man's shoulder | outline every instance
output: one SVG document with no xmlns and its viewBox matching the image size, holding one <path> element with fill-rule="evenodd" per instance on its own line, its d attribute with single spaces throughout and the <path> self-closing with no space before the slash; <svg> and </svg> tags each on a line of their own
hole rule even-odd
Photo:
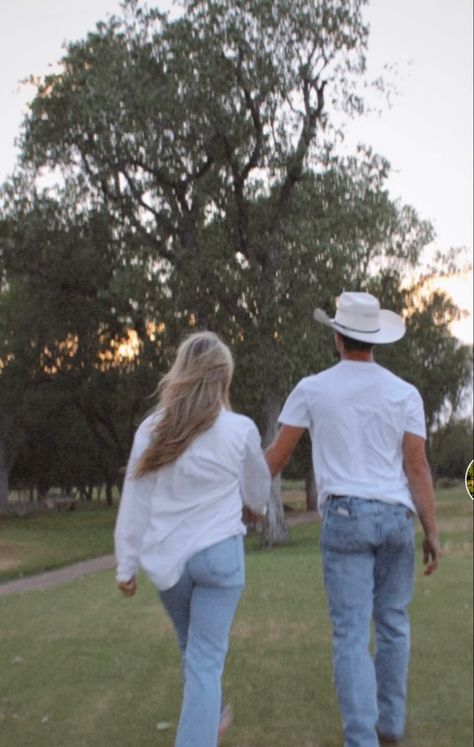
<svg viewBox="0 0 474 747">
<path fill-rule="evenodd" d="M 386 381 L 396 387 L 409 393 L 419 393 L 416 386 L 384 367 L 377 364 L 377 368 L 379 371 L 381 376 L 385 378 Z"/>
<path fill-rule="evenodd" d="M 311 374 L 303 378 L 298 382 L 297 386 L 306 389 L 306 388 L 310 389 L 316 387 L 320 384 L 330 380 L 337 375 L 337 364 L 336 364 L 317 373 Z"/>
</svg>

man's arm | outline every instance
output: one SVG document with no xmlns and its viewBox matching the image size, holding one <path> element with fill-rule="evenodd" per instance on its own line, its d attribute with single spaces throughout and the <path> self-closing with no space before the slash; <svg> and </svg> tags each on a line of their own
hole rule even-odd
<svg viewBox="0 0 474 747">
<path fill-rule="evenodd" d="M 278 432 L 274 440 L 266 450 L 265 454 L 272 477 L 274 477 L 282 471 L 306 429 L 305 428 L 283 425 Z"/>
<path fill-rule="evenodd" d="M 435 496 L 430 469 L 426 458 L 425 441 L 422 437 L 406 432 L 403 441 L 404 467 L 408 480 L 413 500 L 417 510 L 425 535 L 423 543 L 423 561 L 426 567 L 424 575 L 429 575 L 437 568 L 441 555 L 436 520 Z"/>
</svg>

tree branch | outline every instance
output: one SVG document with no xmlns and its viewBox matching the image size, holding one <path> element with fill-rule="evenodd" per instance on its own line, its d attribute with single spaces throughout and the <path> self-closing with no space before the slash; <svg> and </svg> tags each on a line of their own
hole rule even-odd
<svg viewBox="0 0 474 747">
<path fill-rule="evenodd" d="M 318 122 L 321 118 L 324 107 L 324 89 L 327 82 L 323 81 L 318 86 L 306 77 L 303 82 L 303 94 L 305 106 L 305 116 L 303 125 L 293 158 L 288 165 L 286 176 L 280 190 L 279 200 L 277 200 L 270 231 L 273 236 L 279 228 L 282 217 L 286 214 L 293 191 L 297 183 L 302 179 L 304 162 L 315 134 Z M 317 98 L 317 107 L 312 107 L 311 102 L 311 89 L 316 90 Z"/>
</svg>

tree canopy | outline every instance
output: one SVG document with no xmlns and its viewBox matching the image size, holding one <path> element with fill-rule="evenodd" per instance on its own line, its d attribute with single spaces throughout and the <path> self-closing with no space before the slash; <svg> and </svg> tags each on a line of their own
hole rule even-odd
<svg viewBox="0 0 474 747">
<path fill-rule="evenodd" d="M 94 468 L 115 476 L 129 445 L 134 418 L 149 405 L 145 399 L 166 367 L 182 334 L 195 328 L 211 328 L 231 344 L 237 363 L 233 401 L 257 420 L 267 443 L 272 438 L 283 397 L 300 376 L 330 364 L 335 353 L 311 321 L 315 305 L 333 310 L 334 298 L 344 288 L 372 289 L 397 311 L 404 308 L 409 295 L 401 290 L 404 275 L 415 268 L 423 248 L 432 238 L 432 228 L 411 208 L 392 201 L 385 186 L 390 164 L 365 145 L 350 157 L 339 157 L 336 147 L 340 119 L 362 113 L 368 30 L 363 18 L 363 0 L 186 0 L 176 21 L 134 0 L 125 0 L 121 15 L 101 24 L 84 39 L 68 46 L 60 72 L 41 81 L 22 130 L 20 173 L 4 186 L 0 241 L 3 279 L 0 322 L 8 332 L 1 353 L 0 392 L 13 366 L 21 367 L 25 391 L 55 391 L 54 397 L 41 397 L 46 413 L 64 413 L 64 427 L 54 443 L 65 444 L 71 419 L 78 418 L 101 452 Z M 443 336 L 445 350 L 458 350 L 446 326 L 440 331 L 430 310 L 420 308 L 409 316 L 410 327 L 427 341 Z M 266 528 L 269 544 L 286 536 L 281 503 L 276 490 Z M 448 382 L 438 379 L 431 410 L 435 419 L 450 393 Z M 427 380 L 411 347 L 413 368 L 407 372 L 423 389 Z M 29 427 L 17 443 L 38 442 L 38 431 Z M 43 173 L 57 175 L 55 187 L 41 188 Z M 135 345 L 129 358 L 118 353 L 129 340 Z M 8 421 L 19 417 L 16 397 Z M 445 307 L 441 301 L 437 312 L 446 320 Z"/>
</svg>

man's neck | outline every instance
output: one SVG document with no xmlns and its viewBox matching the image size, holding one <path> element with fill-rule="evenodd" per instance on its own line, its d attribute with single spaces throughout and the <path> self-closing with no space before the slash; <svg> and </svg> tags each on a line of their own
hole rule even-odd
<svg viewBox="0 0 474 747">
<path fill-rule="evenodd" d="M 341 353 L 341 360 L 345 360 L 361 362 L 374 362 L 373 351 L 347 351 L 343 350 Z"/>
</svg>

